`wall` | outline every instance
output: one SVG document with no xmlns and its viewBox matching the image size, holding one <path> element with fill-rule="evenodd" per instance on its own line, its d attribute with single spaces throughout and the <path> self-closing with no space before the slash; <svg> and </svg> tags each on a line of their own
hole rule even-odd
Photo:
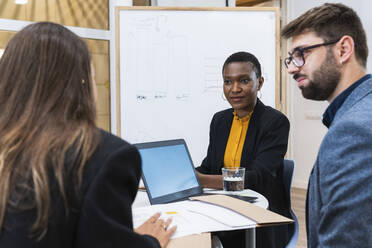
<svg viewBox="0 0 372 248">
<path fill-rule="evenodd" d="M 88 28 L 107 29 L 109 24 L 108 21 L 108 0 L 28 0 L 28 3 L 23 5 L 15 4 L 13 0 L 0 0 L 0 18 L 28 21 L 45 21 L 47 20 L 69 26 L 76 26 Z"/>
<path fill-rule="evenodd" d="M 105 130 L 109 131 L 111 130 L 110 125 L 111 120 L 110 107 L 110 71 L 109 63 L 110 59 L 109 52 L 109 42 L 105 40 L 84 39 L 87 44 L 92 57 L 92 61 L 94 65 L 95 71 L 95 78 L 97 90 L 97 126 Z"/>
<path fill-rule="evenodd" d="M 295 160 L 294 187 L 307 188 L 308 177 L 310 173 L 317 154 L 320 143 L 327 130 L 321 122 L 322 115 L 328 105 L 328 102 L 317 102 L 303 99 L 300 91 L 297 87 L 295 82 L 292 78 L 288 78 L 287 88 L 288 92 L 288 113 L 291 123 L 291 143 L 292 151 L 287 155 Z M 326 1 L 294 0 L 287 0 L 288 22 L 292 20 L 311 8 L 322 4 L 326 2 L 332 2 L 336 3 L 340 2 L 353 8 L 359 15 L 362 21 L 367 34 L 368 43 L 370 50 L 372 47 L 372 17 L 370 17 L 370 12 L 372 5 L 371 0 L 361 0 L 355 1 L 351 0 L 335 1 L 330 0 Z M 372 66 L 371 60 L 369 58 L 367 68 L 367 72 L 371 72 Z"/>
<path fill-rule="evenodd" d="M 22 21 L 50 21 L 69 26 L 75 26 L 84 28 L 99 29 L 104 30 L 108 29 L 109 21 L 109 0 L 28 0 L 28 3 L 24 5 L 15 4 L 13 0 L 0 0 L 0 18 L 4 18 L 2 23 L 8 23 L 6 19 Z M 85 39 L 92 56 L 92 60 L 96 70 L 97 96 L 97 125 L 105 130 L 110 131 L 110 121 L 111 117 L 110 110 L 110 70 L 109 41 L 105 40 Z M 15 32 L 6 29 L 6 25 L 2 25 L 0 29 L 0 49 L 4 49 Z"/>
</svg>

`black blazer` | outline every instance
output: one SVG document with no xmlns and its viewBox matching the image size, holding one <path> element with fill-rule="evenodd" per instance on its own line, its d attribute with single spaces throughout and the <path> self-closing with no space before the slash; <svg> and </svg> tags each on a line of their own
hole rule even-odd
<svg viewBox="0 0 372 248">
<path fill-rule="evenodd" d="M 4 227 L 0 236 L 0 248 L 7 248 L 21 247 L 56 248 L 77 247 L 81 248 L 104 247 L 160 247 L 158 241 L 153 237 L 145 235 L 139 235 L 133 232 L 131 205 L 136 195 L 141 174 L 141 161 L 137 149 L 119 138 L 101 130 L 101 141 L 97 149 L 87 163 L 84 170 L 81 195 L 77 196 L 74 192 L 72 181 L 66 182 L 68 199 L 70 208 L 70 213 L 66 216 L 63 202 L 55 184 L 51 179 L 51 211 L 47 233 L 39 242 L 29 236 L 29 229 L 35 217 L 35 211 L 31 210 L 22 212 L 9 210 L 6 213 Z"/>
<path fill-rule="evenodd" d="M 282 215 L 289 217 L 289 211 L 288 200 L 286 199 L 284 187 L 282 180 L 283 170 L 283 160 L 287 149 L 289 129 L 289 122 L 284 114 L 268 106 L 266 106 L 258 99 L 250 121 L 242 153 L 241 162 L 241 167 L 246 167 L 245 180 L 245 187 L 258 192 L 265 196 L 269 202 L 269 209 Z M 213 117 L 210 127 L 210 139 L 206 158 L 202 162 L 201 166 L 196 168 L 199 172 L 207 174 L 221 174 L 225 151 L 233 119 L 233 109 L 229 109 L 216 113 Z M 259 246 L 260 241 L 258 236 L 257 243 L 257 247 L 281 247 L 283 246 L 271 246 L 267 244 L 263 246 Z M 281 240 L 276 240 L 275 243 L 282 243 L 287 241 L 287 238 L 277 237 Z M 260 236 L 260 229 L 257 229 L 257 235 Z M 282 228 L 287 229 L 287 225 Z M 285 231 L 285 236 L 287 236 L 287 231 Z M 280 236 L 284 236 L 283 232 Z M 265 239 L 270 238 L 266 236 Z"/>
</svg>

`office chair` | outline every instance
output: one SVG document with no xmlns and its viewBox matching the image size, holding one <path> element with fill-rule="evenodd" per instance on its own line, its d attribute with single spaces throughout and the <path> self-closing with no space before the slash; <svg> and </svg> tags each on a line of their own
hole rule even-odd
<svg viewBox="0 0 372 248">
<path fill-rule="evenodd" d="M 287 198 L 289 202 L 291 216 L 294 221 L 294 223 L 290 225 L 290 229 L 289 227 L 291 237 L 287 245 L 286 244 L 286 248 L 295 248 L 298 240 L 299 227 L 298 220 L 294 212 L 292 211 L 291 206 L 291 188 L 293 175 L 294 167 L 294 161 L 292 160 L 284 159 L 283 166 L 283 181 Z"/>
</svg>

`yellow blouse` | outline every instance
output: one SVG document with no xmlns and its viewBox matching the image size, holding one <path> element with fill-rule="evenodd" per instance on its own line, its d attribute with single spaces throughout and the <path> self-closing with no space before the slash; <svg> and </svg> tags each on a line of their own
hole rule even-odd
<svg viewBox="0 0 372 248">
<path fill-rule="evenodd" d="M 241 157 L 243 149 L 244 143 L 250 120 L 253 111 L 243 118 L 239 118 L 234 111 L 233 113 L 234 115 L 232 124 L 224 156 L 224 167 L 240 167 Z"/>
</svg>

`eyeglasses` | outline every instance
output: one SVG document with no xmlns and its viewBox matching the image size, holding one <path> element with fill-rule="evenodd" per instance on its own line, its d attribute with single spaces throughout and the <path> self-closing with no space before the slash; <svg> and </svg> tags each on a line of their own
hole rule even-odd
<svg viewBox="0 0 372 248">
<path fill-rule="evenodd" d="M 289 68 L 290 63 L 293 62 L 294 65 L 299 68 L 303 66 L 305 63 L 304 53 L 308 50 L 322 46 L 326 46 L 331 45 L 336 43 L 341 39 L 339 39 L 331 41 L 306 47 L 300 48 L 296 48 L 292 51 L 294 52 L 289 52 L 289 57 L 285 58 L 284 63 L 287 69 L 288 68 Z"/>
</svg>

